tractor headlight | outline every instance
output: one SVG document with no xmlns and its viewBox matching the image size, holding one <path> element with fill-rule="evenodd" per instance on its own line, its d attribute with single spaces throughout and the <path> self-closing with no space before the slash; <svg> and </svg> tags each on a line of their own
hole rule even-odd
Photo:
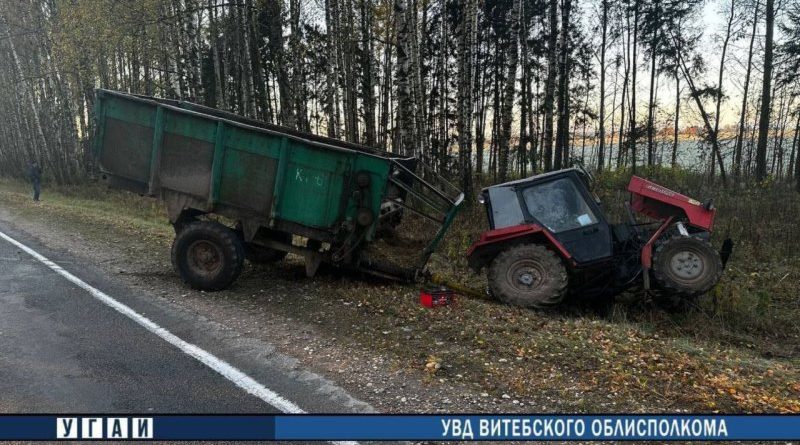
<svg viewBox="0 0 800 445">
<path fill-rule="evenodd" d="M 486 200 L 484 194 L 480 194 L 477 199 L 477 201 L 481 204 L 485 204 Z"/>
</svg>

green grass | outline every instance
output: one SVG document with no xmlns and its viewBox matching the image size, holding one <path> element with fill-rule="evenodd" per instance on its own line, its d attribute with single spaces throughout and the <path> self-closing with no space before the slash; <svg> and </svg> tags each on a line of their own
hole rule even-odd
<svg viewBox="0 0 800 445">
<path fill-rule="evenodd" d="M 174 233 L 169 223 L 164 206 L 157 200 L 111 189 L 98 184 L 86 184 L 60 187 L 56 190 L 44 186 L 39 204 L 33 202 L 27 185 L 14 180 L 0 180 L 3 201 L 8 205 L 12 205 L 26 217 L 34 219 L 54 219 L 58 222 L 63 219 L 78 225 L 85 223 L 85 229 L 92 229 L 101 226 L 107 229 L 140 237 L 146 240 L 154 240 L 162 244 L 170 242 Z"/>
</svg>

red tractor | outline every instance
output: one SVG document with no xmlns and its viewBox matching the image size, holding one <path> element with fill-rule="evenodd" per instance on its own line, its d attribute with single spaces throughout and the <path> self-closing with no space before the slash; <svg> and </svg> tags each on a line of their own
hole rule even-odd
<svg viewBox="0 0 800 445">
<path fill-rule="evenodd" d="M 708 244 L 716 212 L 711 199 L 703 203 L 636 176 L 632 177 L 628 186 L 632 199 L 626 204 L 629 222 L 609 224 L 600 206 L 600 201 L 591 190 L 592 177 L 584 169 L 570 168 L 489 187 L 483 190 L 479 199 L 486 207 L 490 227 L 468 251 L 468 263 L 476 272 L 488 268 L 489 291 L 497 298 L 507 303 L 530 308 L 545 308 L 557 305 L 569 294 L 585 297 L 610 297 L 637 286 L 693 297 L 709 291 L 719 280 L 734 244 L 726 239 L 719 253 Z M 648 217 L 651 222 L 636 222 L 634 211 Z"/>
</svg>

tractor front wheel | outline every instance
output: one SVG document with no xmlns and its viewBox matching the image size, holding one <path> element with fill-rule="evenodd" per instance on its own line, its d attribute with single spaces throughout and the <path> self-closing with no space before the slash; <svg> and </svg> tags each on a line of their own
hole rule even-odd
<svg viewBox="0 0 800 445">
<path fill-rule="evenodd" d="M 656 282 L 663 289 L 687 296 L 696 296 L 707 292 L 713 288 L 719 280 L 723 271 L 722 261 L 717 251 L 713 249 L 709 243 L 701 239 L 692 237 L 677 236 L 669 239 L 657 247 L 653 257 L 653 274 Z"/>
<path fill-rule="evenodd" d="M 496 256 L 489 269 L 489 287 L 494 296 L 505 303 L 529 308 L 542 309 L 552 307 L 562 302 L 566 293 L 568 281 L 567 272 L 561 260 L 555 253 L 543 246 L 532 244 L 512 246 Z"/>
</svg>

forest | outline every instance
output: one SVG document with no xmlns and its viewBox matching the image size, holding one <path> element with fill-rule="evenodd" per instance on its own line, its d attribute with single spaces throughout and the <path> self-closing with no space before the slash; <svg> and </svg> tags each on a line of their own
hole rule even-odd
<svg viewBox="0 0 800 445">
<path fill-rule="evenodd" d="M 201 103 L 272 123 L 418 157 L 469 192 L 478 185 L 568 166 L 578 160 L 594 170 L 663 166 L 691 169 L 724 186 L 770 181 L 792 183 L 800 192 L 800 97 L 800 0 L 442 0 L 0 0 L 0 105 L 6 111 L 0 121 L 0 175 L 23 177 L 30 160 L 39 159 L 48 180 L 67 185 L 91 177 L 94 169 L 90 152 L 95 87 Z"/>
</svg>

